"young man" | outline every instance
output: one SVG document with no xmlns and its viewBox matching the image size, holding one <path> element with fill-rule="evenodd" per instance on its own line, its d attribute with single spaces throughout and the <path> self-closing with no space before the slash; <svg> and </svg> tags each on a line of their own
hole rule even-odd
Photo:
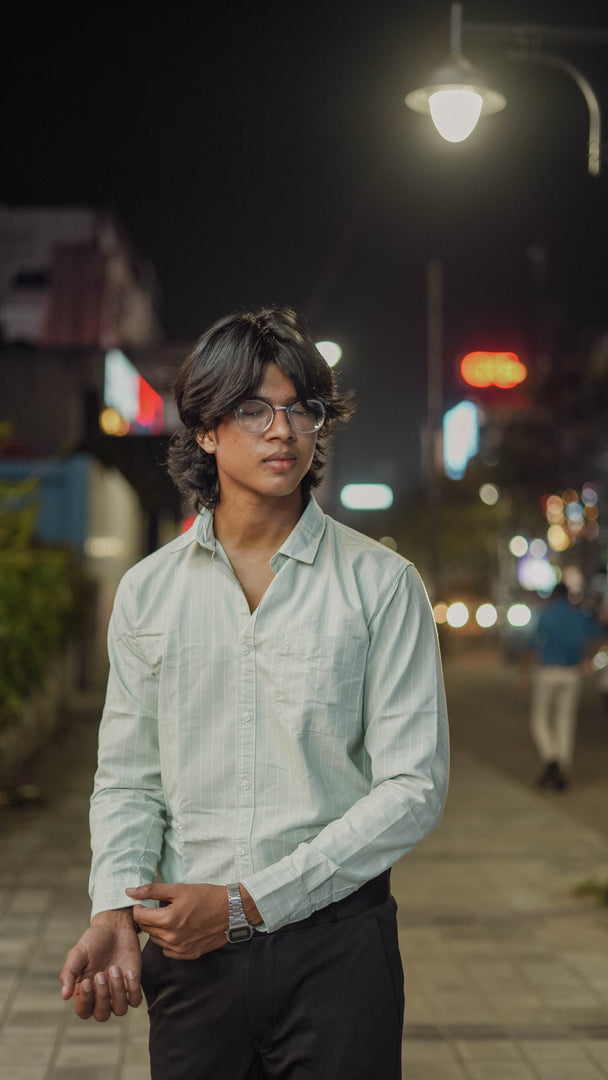
<svg viewBox="0 0 608 1080">
<path fill-rule="evenodd" d="M 533 653 L 537 654 L 538 662 L 533 681 L 530 714 L 530 729 L 532 738 L 543 766 L 537 781 L 538 786 L 564 791 L 569 785 L 569 775 L 573 759 L 578 703 L 580 694 L 582 668 L 604 635 L 602 628 L 596 620 L 571 604 L 567 586 L 562 582 L 555 586 L 548 604 L 542 611 L 530 638 L 528 654 L 524 658 L 524 668 L 529 665 Z"/>
<path fill-rule="evenodd" d="M 110 674 L 92 805 L 92 924 L 68 955 L 61 977 L 64 999 L 73 997 L 77 1015 L 102 1021 L 140 1003 L 142 984 L 151 1018 L 150 1049 L 153 1080 L 395 1080 L 400 1074 L 403 985 L 394 903 L 389 890 L 389 868 L 438 823 L 446 794 L 448 747 L 446 711 L 434 621 L 420 578 L 407 560 L 325 516 L 309 492 L 320 480 L 326 437 L 351 410 L 307 330 L 291 309 L 270 308 L 223 318 L 201 338 L 177 377 L 176 397 L 183 426 L 171 445 L 170 475 L 200 512 L 190 531 L 128 571 L 118 590 L 109 632 Z M 138 929 L 149 935 L 141 963 Z"/>
</svg>

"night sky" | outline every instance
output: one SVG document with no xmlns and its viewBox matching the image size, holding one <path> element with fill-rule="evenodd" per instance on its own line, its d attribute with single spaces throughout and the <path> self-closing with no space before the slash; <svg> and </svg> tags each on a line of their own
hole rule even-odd
<svg viewBox="0 0 608 1080">
<path fill-rule="evenodd" d="M 586 167 L 587 110 L 579 90 L 565 76 L 547 69 L 507 63 L 500 49 L 464 38 L 464 51 L 509 98 L 506 111 L 482 121 L 472 138 L 457 147 L 441 141 L 428 121 L 404 108 L 403 98 L 447 52 L 449 3 L 387 0 L 292 3 L 225 3 L 82 7 L 75 19 L 60 8 L 34 10 L 24 5 L 3 22 L 3 203 L 10 205 L 92 204 L 112 207 L 138 252 L 153 263 L 160 284 L 162 325 L 168 341 L 190 342 L 216 317 L 238 307 L 283 301 L 307 312 L 317 337 L 330 337 L 342 343 L 341 386 L 354 388 L 359 407 L 335 463 L 341 481 L 385 479 L 402 495 L 419 483 L 419 427 L 425 406 L 426 268 L 429 257 L 441 259 L 444 271 L 445 397 L 449 405 L 457 399 L 456 359 L 471 348 L 511 348 L 534 363 L 541 300 L 559 308 L 563 348 L 574 348 L 582 330 L 608 326 L 607 178 L 590 179 Z M 608 4 L 504 0 L 464 5 L 464 20 L 608 27 Z M 583 69 L 604 105 L 608 133 L 608 44 L 554 49 Z"/>
</svg>

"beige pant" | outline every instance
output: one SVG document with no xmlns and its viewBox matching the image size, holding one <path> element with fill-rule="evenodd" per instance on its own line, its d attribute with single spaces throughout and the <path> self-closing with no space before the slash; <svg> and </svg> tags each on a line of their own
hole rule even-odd
<svg viewBox="0 0 608 1080">
<path fill-rule="evenodd" d="M 541 666 L 535 674 L 532 693 L 530 724 L 531 734 L 542 762 L 557 761 L 564 769 L 570 766 L 573 753 L 577 708 L 580 690 L 580 674 L 577 667 Z"/>
</svg>

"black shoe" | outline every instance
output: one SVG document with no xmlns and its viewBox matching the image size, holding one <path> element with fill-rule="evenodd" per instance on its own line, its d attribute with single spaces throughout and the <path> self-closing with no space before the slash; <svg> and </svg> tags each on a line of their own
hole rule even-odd
<svg viewBox="0 0 608 1080">
<path fill-rule="evenodd" d="M 559 766 L 557 761 L 549 761 L 546 765 L 544 769 L 538 777 L 536 782 L 538 787 L 555 787 L 557 775 L 560 773 Z"/>
<path fill-rule="evenodd" d="M 556 790 L 563 791 L 567 789 L 569 785 L 569 781 L 559 765 L 557 765 L 553 777 L 552 785 Z"/>
<path fill-rule="evenodd" d="M 561 791 L 566 790 L 569 785 L 568 780 L 557 761 L 549 761 L 537 780 L 537 786 Z"/>
</svg>

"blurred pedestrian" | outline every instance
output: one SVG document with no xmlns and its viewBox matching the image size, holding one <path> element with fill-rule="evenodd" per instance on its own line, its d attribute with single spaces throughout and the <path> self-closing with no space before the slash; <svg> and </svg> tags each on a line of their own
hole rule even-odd
<svg viewBox="0 0 608 1080">
<path fill-rule="evenodd" d="M 530 732 L 543 766 L 537 782 L 542 787 L 565 790 L 569 783 L 569 774 L 572 762 L 582 672 L 594 648 L 605 633 L 599 623 L 570 601 L 568 589 L 563 582 L 555 586 L 549 602 L 540 615 L 530 638 L 526 661 L 536 655 L 537 663 L 532 685 L 530 720 Z"/>
<path fill-rule="evenodd" d="M 177 377 L 176 397 L 183 426 L 173 440 L 169 470 L 180 491 L 193 499 L 199 513 L 190 530 L 130 570 L 119 586 L 109 632 L 111 666 L 92 805 L 92 923 L 69 953 L 61 975 L 64 1000 L 73 996 L 77 1016 L 103 1021 L 148 999 L 152 1080 L 397 1080 L 401 1075 L 403 981 L 389 867 L 438 824 L 446 794 L 448 754 L 446 709 L 434 618 L 420 577 L 406 558 L 326 517 L 310 493 L 320 479 L 327 435 L 351 410 L 308 331 L 291 309 L 273 308 L 223 318 L 202 336 Z M 142 961 L 137 932 L 149 934 Z"/>
</svg>

